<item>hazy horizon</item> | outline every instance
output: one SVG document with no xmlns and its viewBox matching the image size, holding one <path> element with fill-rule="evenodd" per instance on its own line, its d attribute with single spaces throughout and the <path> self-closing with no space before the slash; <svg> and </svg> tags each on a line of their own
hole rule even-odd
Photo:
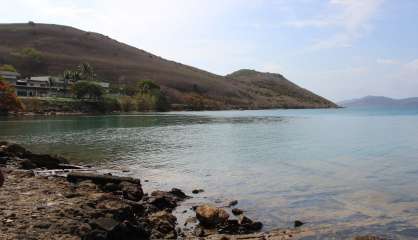
<svg viewBox="0 0 418 240">
<path fill-rule="evenodd" d="M 7 8 L 0 9 L 1 23 L 29 22 L 29 21 L 67 25 L 89 31 L 97 32 L 168 59 L 197 67 L 217 74 L 224 75 L 243 68 L 280 73 L 293 82 L 320 95 L 337 102 L 343 100 L 371 95 L 395 98 L 404 98 L 418 96 L 418 36 L 415 25 L 418 2 L 410 0 L 393 1 L 377 0 L 366 0 L 362 1 L 346 0 L 249 1 L 194 1 L 190 0 L 164 1 L 90 1 L 17 0 L 9 3 Z"/>
</svg>

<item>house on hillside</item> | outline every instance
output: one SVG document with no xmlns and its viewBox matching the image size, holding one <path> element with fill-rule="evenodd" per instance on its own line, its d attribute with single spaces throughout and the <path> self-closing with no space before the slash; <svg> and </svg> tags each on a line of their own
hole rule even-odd
<svg viewBox="0 0 418 240">
<path fill-rule="evenodd" d="M 72 95 L 70 89 L 76 82 L 72 80 L 61 78 L 63 77 L 45 76 L 37 76 L 24 79 L 21 79 L 19 73 L 15 72 L 0 71 L 0 76 L 4 78 L 8 82 L 15 88 L 17 96 L 26 97 L 71 97 Z M 109 88 L 109 83 L 106 82 L 94 81 L 94 83 L 100 86 L 107 92 Z"/>
</svg>

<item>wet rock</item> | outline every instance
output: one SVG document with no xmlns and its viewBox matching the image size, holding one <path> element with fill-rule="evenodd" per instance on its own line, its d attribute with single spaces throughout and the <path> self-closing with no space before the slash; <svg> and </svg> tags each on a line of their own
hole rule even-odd
<svg viewBox="0 0 418 240">
<path fill-rule="evenodd" d="M 36 228 L 44 229 L 48 229 L 51 225 L 50 223 L 40 223 L 33 226 Z"/>
<path fill-rule="evenodd" d="M 108 232 L 113 230 L 119 223 L 119 222 L 114 219 L 110 217 L 100 217 L 102 218 L 95 219 L 89 223 L 94 228 L 98 228 L 102 230 L 104 230 Z"/>
<path fill-rule="evenodd" d="M 108 235 L 106 231 L 97 229 L 94 230 L 90 232 L 81 239 L 85 240 L 106 240 L 108 239 Z"/>
<path fill-rule="evenodd" d="M 241 215 L 238 220 L 238 221 L 240 225 L 251 224 L 254 222 L 249 218 L 243 215 Z"/>
<path fill-rule="evenodd" d="M 204 237 L 205 235 L 204 229 L 198 226 L 198 227 L 195 228 L 193 232 L 193 234 L 197 237 Z"/>
<path fill-rule="evenodd" d="M 122 182 L 127 182 L 136 184 L 140 184 L 140 180 L 128 177 L 121 177 L 109 175 L 101 175 L 97 174 L 87 173 L 72 172 L 67 175 L 67 180 L 70 182 L 78 182 L 88 180 L 90 180 L 96 184 L 100 185 L 104 185 L 108 183 L 112 183 L 119 184 Z"/>
<path fill-rule="evenodd" d="M 386 239 L 377 236 L 367 235 L 365 236 L 360 236 L 354 237 L 354 240 L 384 240 Z"/>
<path fill-rule="evenodd" d="M 145 225 L 141 224 L 132 224 L 134 223 L 128 221 L 124 221 L 115 227 L 112 231 L 108 233 L 108 239 L 111 240 L 120 240 L 118 239 L 128 240 L 149 239 L 150 234 L 149 231 Z"/>
<path fill-rule="evenodd" d="M 132 207 L 128 204 L 119 200 L 120 199 L 105 199 L 96 204 L 96 209 L 100 210 L 105 213 L 109 213 L 113 215 L 115 219 L 124 220 L 124 219 L 128 219 L 133 217 L 133 211 Z"/>
<path fill-rule="evenodd" d="M 234 201 L 230 201 L 228 205 L 230 207 L 234 206 L 238 204 L 238 201 L 236 200 L 232 200 Z"/>
<path fill-rule="evenodd" d="M 164 209 L 170 210 L 174 209 L 177 205 L 178 202 L 182 201 L 188 197 L 180 190 L 178 189 L 173 189 L 169 192 L 161 191 L 156 191 L 152 192 L 150 197 L 147 198 L 147 202 L 151 204 L 157 208 L 159 210 L 166 210 Z"/>
<path fill-rule="evenodd" d="M 196 216 L 202 226 L 209 227 L 214 227 L 219 224 L 221 224 L 227 221 L 229 217 L 229 214 L 223 209 L 215 207 L 211 205 L 206 204 L 198 207 L 197 206 L 196 212 Z"/>
<path fill-rule="evenodd" d="M 124 181 L 120 183 L 118 188 L 122 191 L 124 198 L 129 199 L 127 200 L 137 201 L 141 200 L 143 196 L 143 191 L 140 184 Z"/>
<path fill-rule="evenodd" d="M 202 189 L 195 189 L 191 192 L 194 194 L 198 194 L 204 192 L 204 190 Z"/>
<path fill-rule="evenodd" d="M 158 212 L 153 214 L 149 216 L 149 220 L 152 227 L 152 238 L 166 238 L 164 239 L 171 238 L 176 238 L 177 234 L 175 227 L 176 220 L 177 220 L 175 216 L 168 212 L 164 211 L 160 211 Z"/>
<path fill-rule="evenodd" d="M 112 183 L 107 183 L 101 187 L 102 190 L 106 192 L 111 192 L 118 191 L 120 188 L 118 184 Z"/>
<path fill-rule="evenodd" d="M 233 207 L 232 212 L 234 215 L 239 215 L 243 214 L 243 210 L 238 208 L 234 208 Z"/>
<path fill-rule="evenodd" d="M 296 228 L 301 226 L 305 224 L 301 221 L 297 220 L 295 221 L 294 222 L 294 227 Z"/>
<path fill-rule="evenodd" d="M 10 155 L 19 157 L 23 157 L 28 151 L 23 147 L 17 144 L 12 144 L 8 145 L 7 143 L 3 145 L 6 145 L 5 151 Z"/>
</svg>

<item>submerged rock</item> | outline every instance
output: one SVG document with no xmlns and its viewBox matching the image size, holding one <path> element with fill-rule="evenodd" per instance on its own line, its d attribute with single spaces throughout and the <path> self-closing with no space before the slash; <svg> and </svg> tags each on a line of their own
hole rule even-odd
<svg viewBox="0 0 418 240">
<path fill-rule="evenodd" d="M 194 194 L 198 194 L 204 192 L 204 190 L 202 189 L 195 189 L 191 192 Z"/>
<path fill-rule="evenodd" d="M 301 226 L 305 224 L 301 221 L 297 220 L 294 222 L 294 227 L 296 228 Z"/>
<path fill-rule="evenodd" d="M 234 215 L 239 215 L 243 214 L 243 210 L 238 208 L 234 208 L 233 207 L 232 212 Z"/>
<path fill-rule="evenodd" d="M 223 209 L 207 204 L 197 207 L 196 212 L 196 216 L 202 226 L 209 227 L 215 227 L 219 224 L 225 223 L 228 219 L 229 218 L 229 214 Z"/>
</svg>

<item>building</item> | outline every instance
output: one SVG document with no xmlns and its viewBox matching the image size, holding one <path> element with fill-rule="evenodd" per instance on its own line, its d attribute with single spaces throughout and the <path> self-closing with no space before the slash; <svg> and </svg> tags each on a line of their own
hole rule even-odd
<svg viewBox="0 0 418 240">
<path fill-rule="evenodd" d="M 2 77 L 13 86 L 15 87 L 16 93 L 17 96 L 26 97 L 71 97 L 72 95 L 70 90 L 71 86 L 75 84 L 75 81 L 71 80 L 63 79 L 62 77 L 46 76 L 40 76 L 32 77 L 25 79 L 21 79 L 19 73 L 13 72 L 0 71 L 0 76 Z M 93 82 L 106 90 L 104 91 L 108 91 L 109 87 L 109 83 L 97 81 Z"/>
<path fill-rule="evenodd" d="M 20 80 L 20 74 L 16 72 L 4 71 L 0 71 L 0 76 L 11 84 L 14 85 L 19 78 Z"/>
</svg>

